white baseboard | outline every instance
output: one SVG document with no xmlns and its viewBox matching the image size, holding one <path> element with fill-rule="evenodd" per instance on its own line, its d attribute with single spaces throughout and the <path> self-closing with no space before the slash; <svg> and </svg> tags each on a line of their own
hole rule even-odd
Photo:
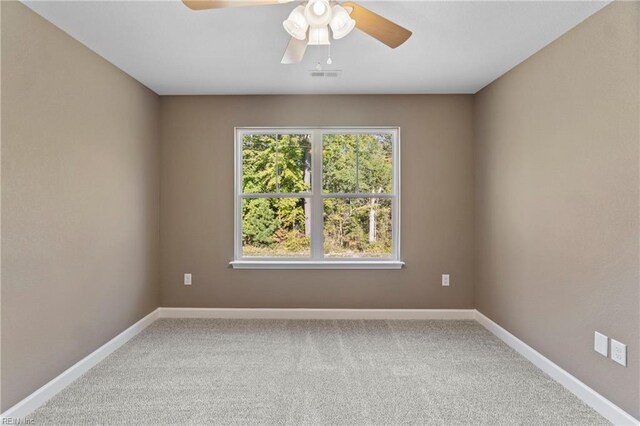
<svg viewBox="0 0 640 426">
<path fill-rule="evenodd" d="M 336 320 L 439 320 L 475 320 L 475 309 L 273 309 L 251 308 L 180 308 L 162 307 L 158 309 L 160 318 L 217 318 L 240 319 L 313 319 Z"/>
<path fill-rule="evenodd" d="M 639 421 L 611 402 L 563 369 L 516 337 L 505 329 L 487 317 L 483 314 L 476 310 L 476 315 L 475 320 L 536 366 L 575 395 L 589 406 L 615 425 L 640 425 Z"/>
<path fill-rule="evenodd" d="M 158 318 L 158 311 L 157 309 L 152 312 L 122 332 L 87 356 L 70 367 L 58 376 L 0 415 L 0 419 L 9 418 L 23 418 L 30 414 L 70 384 L 151 324 Z"/>
</svg>

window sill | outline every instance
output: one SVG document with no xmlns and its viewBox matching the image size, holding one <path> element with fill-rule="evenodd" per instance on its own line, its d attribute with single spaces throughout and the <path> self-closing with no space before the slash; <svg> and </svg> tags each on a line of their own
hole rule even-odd
<svg viewBox="0 0 640 426">
<path fill-rule="evenodd" d="M 401 269 L 405 263 L 401 261 L 378 260 L 368 261 L 270 261 L 239 260 L 230 262 L 230 265 L 235 269 L 357 269 L 361 270 L 374 269 Z"/>
</svg>

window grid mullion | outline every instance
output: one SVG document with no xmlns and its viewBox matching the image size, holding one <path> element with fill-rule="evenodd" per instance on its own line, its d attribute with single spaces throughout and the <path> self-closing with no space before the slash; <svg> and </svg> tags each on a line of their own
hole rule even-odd
<svg viewBox="0 0 640 426">
<path fill-rule="evenodd" d="M 275 175 L 276 193 L 279 193 L 279 172 L 278 163 L 279 151 L 278 153 L 280 135 L 278 134 L 276 135 L 275 146 Z"/>
<path fill-rule="evenodd" d="M 322 187 L 322 156 L 323 140 L 322 132 L 315 129 L 312 133 L 312 189 L 311 203 L 312 207 L 311 212 L 311 258 L 314 260 L 320 260 L 324 257 L 323 242 L 323 210 Z"/>
<path fill-rule="evenodd" d="M 238 195 L 242 198 L 308 198 L 312 197 L 312 193 L 307 192 L 303 193 L 278 193 L 275 192 L 271 193 L 243 193 Z"/>
<path fill-rule="evenodd" d="M 355 193 L 359 193 L 360 192 L 359 187 L 359 150 L 360 138 L 360 134 L 356 134 L 356 144 L 355 148 L 356 160 L 356 180 Z"/>
</svg>

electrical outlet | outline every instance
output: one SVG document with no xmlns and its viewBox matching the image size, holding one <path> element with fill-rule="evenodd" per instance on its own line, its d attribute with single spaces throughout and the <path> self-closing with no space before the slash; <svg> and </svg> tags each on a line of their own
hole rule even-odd
<svg viewBox="0 0 640 426">
<path fill-rule="evenodd" d="M 594 339 L 594 350 L 603 356 L 608 358 L 609 339 L 608 337 L 598 332 L 595 332 Z"/>
<path fill-rule="evenodd" d="M 450 278 L 449 274 L 442 274 L 442 281 L 441 279 L 442 286 L 449 286 L 450 282 Z"/>
<path fill-rule="evenodd" d="M 184 285 L 191 285 L 192 283 L 192 274 L 190 273 L 185 273 L 184 276 Z"/>
<path fill-rule="evenodd" d="M 611 359 L 621 365 L 626 367 L 626 345 L 611 338 Z"/>
</svg>

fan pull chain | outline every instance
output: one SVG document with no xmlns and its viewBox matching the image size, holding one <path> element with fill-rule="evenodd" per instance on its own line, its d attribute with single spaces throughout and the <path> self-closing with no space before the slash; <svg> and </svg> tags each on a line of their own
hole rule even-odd
<svg viewBox="0 0 640 426">
<path fill-rule="evenodd" d="M 328 58 L 326 63 L 329 65 L 333 64 L 332 63 L 331 54 L 331 46 L 329 43 L 328 48 Z"/>
</svg>

